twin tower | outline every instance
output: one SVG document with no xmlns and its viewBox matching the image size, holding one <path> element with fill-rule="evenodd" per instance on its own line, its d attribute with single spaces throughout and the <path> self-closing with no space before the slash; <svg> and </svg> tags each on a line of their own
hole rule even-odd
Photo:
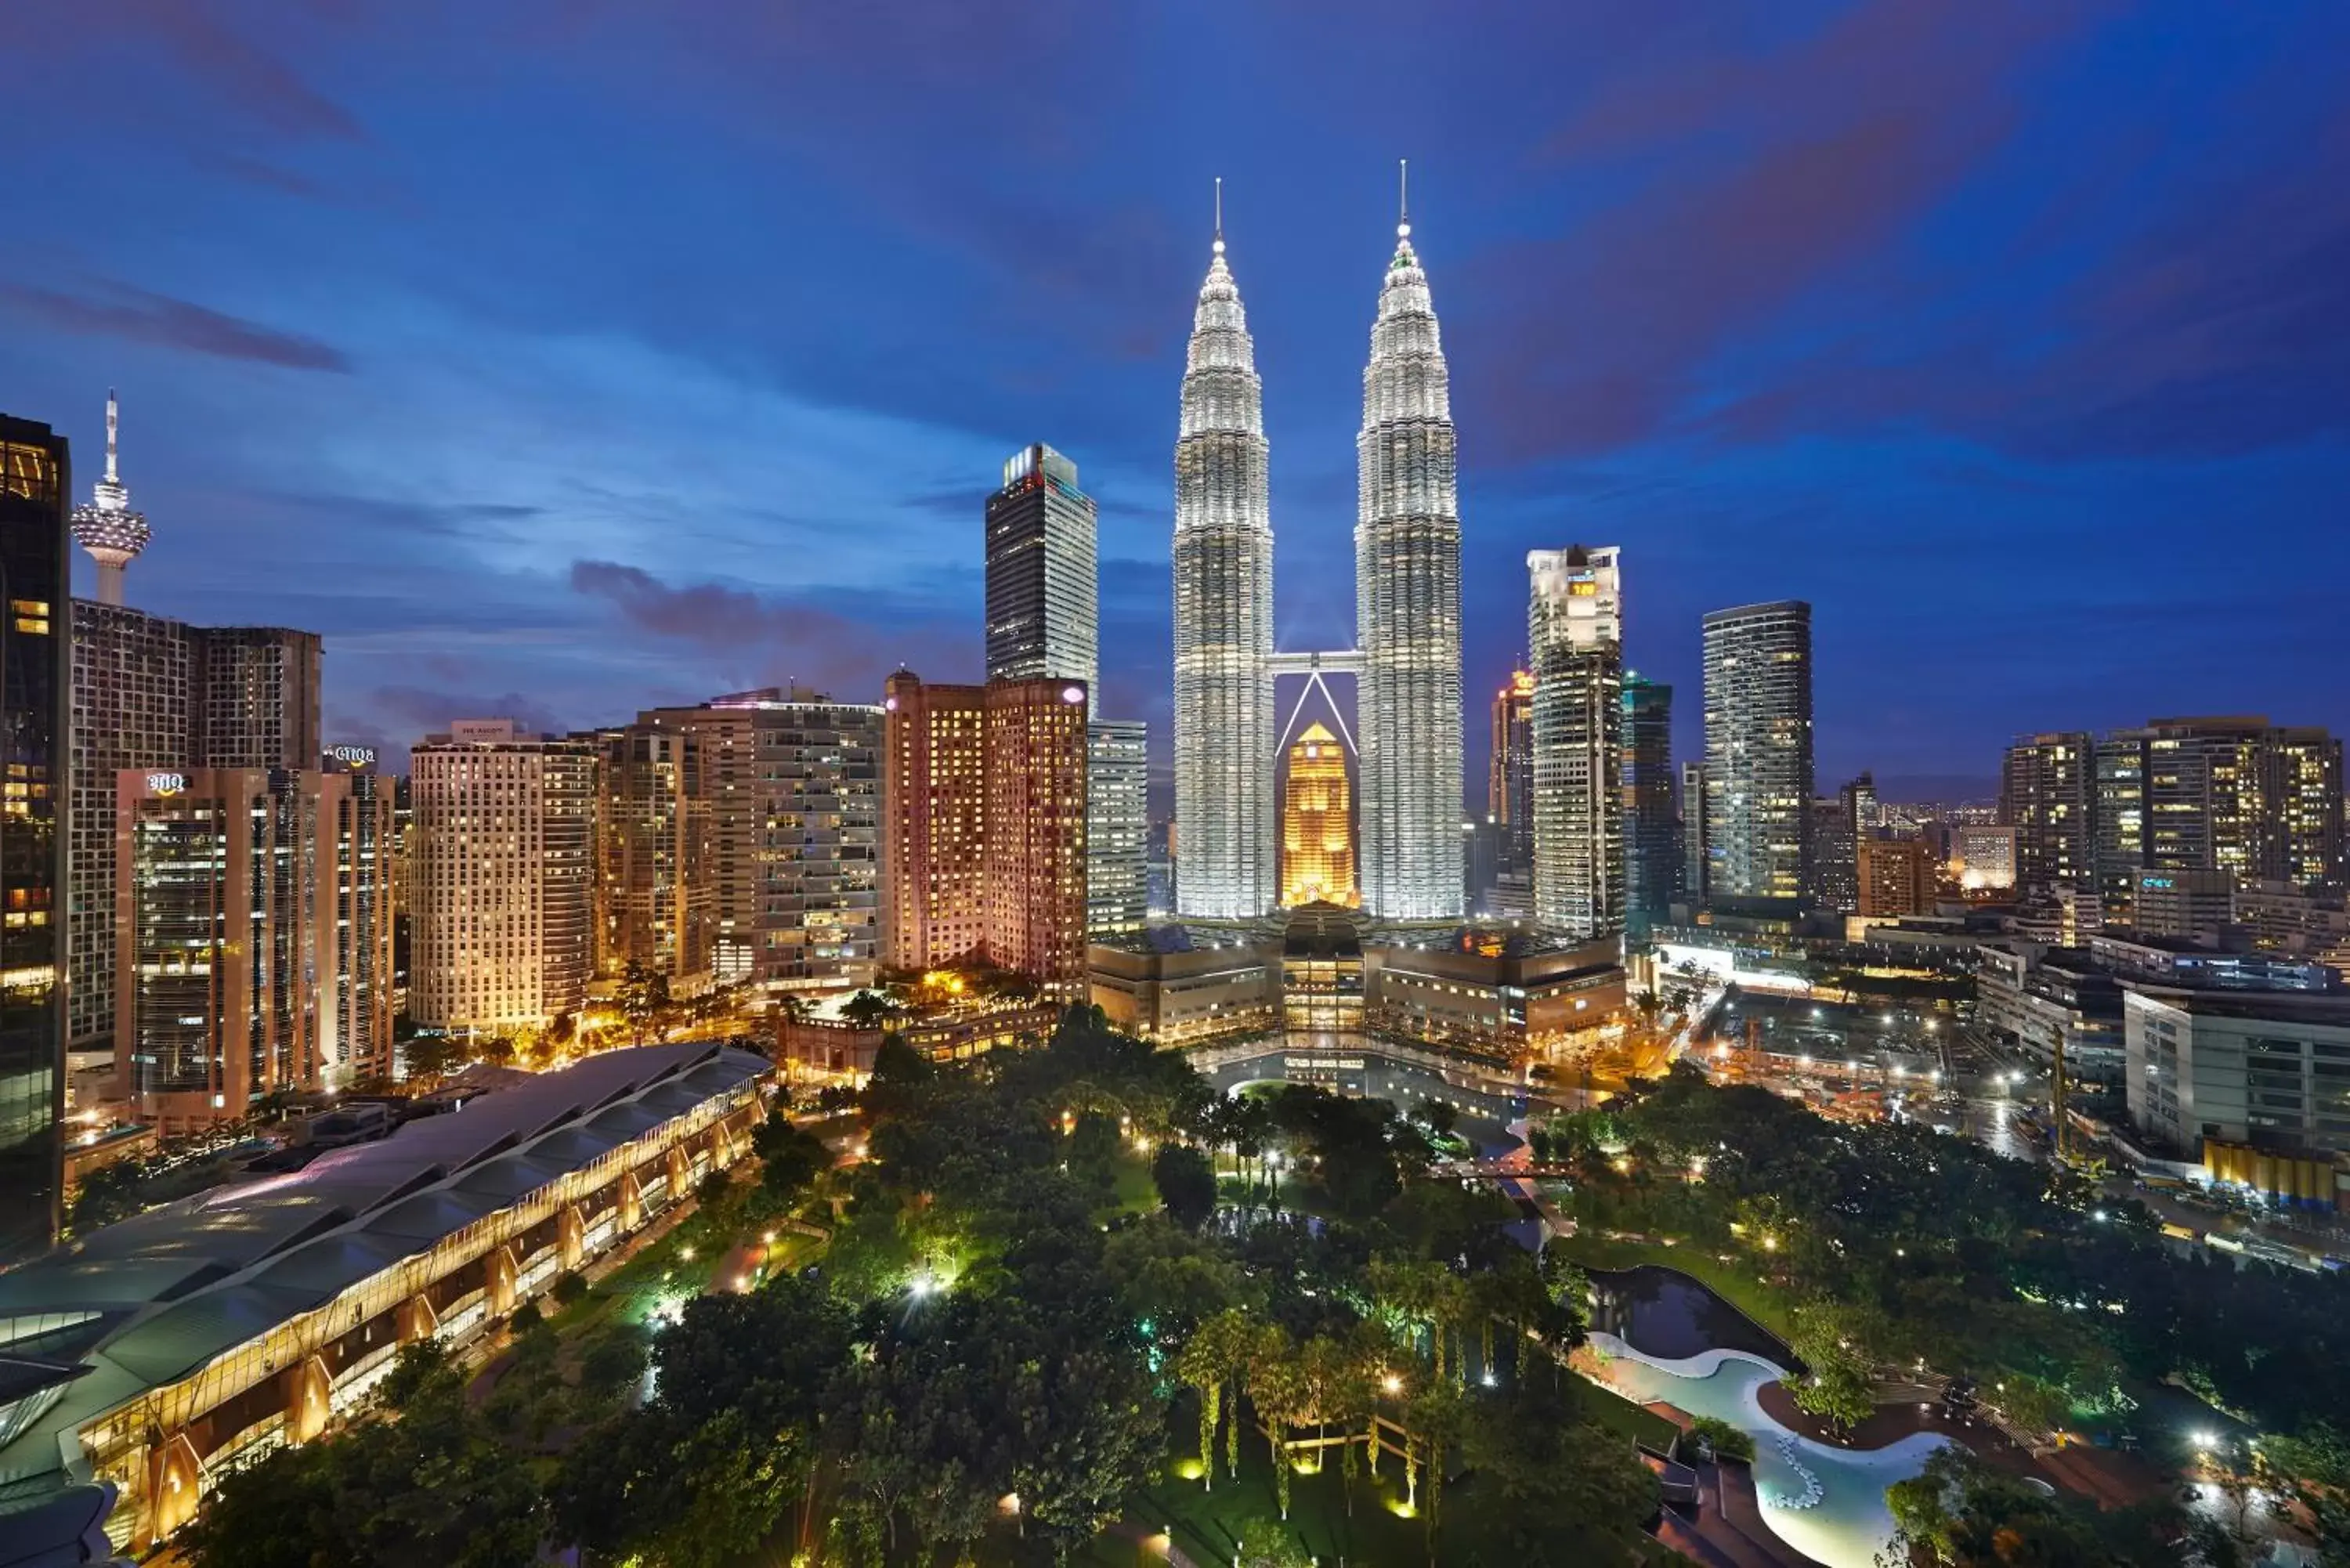
<svg viewBox="0 0 2350 1568">
<path fill-rule="evenodd" d="M 1341 653 L 1276 654 L 1274 646 L 1274 555 L 1260 378 L 1219 220 L 1209 269 L 1200 293 L 1181 394 L 1173 543 L 1177 903 L 1185 916 L 1241 919 L 1270 912 L 1277 901 L 1275 676 L 1282 672 L 1351 671 L 1357 678 L 1360 884 L 1366 909 L 1381 919 L 1458 919 L 1463 905 L 1461 556 L 1455 436 L 1445 362 L 1428 283 L 1404 220 L 1382 283 L 1364 381 L 1364 415 L 1357 441 L 1357 649 Z"/>
</svg>

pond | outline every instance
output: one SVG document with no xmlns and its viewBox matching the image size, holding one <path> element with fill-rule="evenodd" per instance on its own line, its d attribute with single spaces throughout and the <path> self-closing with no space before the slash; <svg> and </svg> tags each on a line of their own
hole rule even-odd
<svg viewBox="0 0 2350 1568">
<path fill-rule="evenodd" d="M 1916 1433 L 1881 1449 L 1861 1452 L 1835 1449 L 1790 1431 L 1762 1411 L 1756 1391 L 1784 1375 L 1779 1363 L 1744 1350 L 1710 1349 L 1684 1358 L 1648 1355 L 1611 1333 L 1594 1332 L 1590 1343 L 1605 1356 L 1604 1380 L 1634 1401 L 1665 1401 L 1694 1416 L 1713 1416 L 1753 1436 L 1757 1452 L 1752 1472 L 1764 1521 L 1787 1544 L 1832 1568 L 1871 1568 L 1895 1532 L 1883 1492 L 1888 1485 L 1918 1473 L 1931 1451 L 1950 1439 L 1935 1433 Z"/>
<path fill-rule="evenodd" d="M 1804 1370 L 1804 1365 L 1782 1341 L 1709 1288 L 1690 1276 L 1666 1267 L 1647 1265 L 1618 1271 L 1594 1271 L 1589 1273 L 1595 1303 L 1591 1327 L 1617 1336 L 1644 1355 L 1667 1360 L 1687 1359 L 1715 1349 L 1742 1351 L 1783 1366 Z"/>
</svg>

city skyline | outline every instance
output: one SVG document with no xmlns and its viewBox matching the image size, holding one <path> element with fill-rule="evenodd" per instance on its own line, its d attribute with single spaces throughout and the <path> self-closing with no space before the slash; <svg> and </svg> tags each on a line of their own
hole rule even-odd
<svg viewBox="0 0 2350 1568">
<path fill-rule="evenodd" d="M 2299 587 L 2276 587 L 2264 562 L 2289 554 L 2321 585 L 2348 564 L 2326 515 L 2344 478 L 2340 282 L 2315 265 L 2339 218 L 2314 192 L 2343 128 L 2303 61 L 2345 40 L 2340 16 L 2156 24 L 2064 7 L 1800 6 L 1666 33 L 1582 15 L 1474 30 L 1407 132 L 1371 123 L 1295 24 L 1252 23 L 1187 77 L 1181 122 L 1216 130 L 1169 145 L 1179 107 L 1158 94 L 1105 114 L 1156 47 L 1201 48 L 1136 20 L 918 27 L 897 61 L 938 87 L 907 128 L 842 155 L 775 137 L 753 110 L 766 66 L 865 128 L 863 20 L 838 17 L 786 42 L 750 20 L 725 41 L 659 23 L 583 22 L 549 57 L 494 29 L 483 77 L 447 86 L 461 113 L 434 119 L 407 101 L 436 59 L 349 19 L 284 22 L 234 5 L 140 41 L 62 16 L 32 36 L 63 67 L 26 86 L 30 152 L 52 171 L 0 286 L 12 331 L 8 406 L 77 438 L 93 471 L 107 386 L 120 387 L 138 493 L 160 525 L 130 587 L 141 608 L 193 621 L 313 625 L 336 639 L 328 728 L 395 753 L 449 713 L 514 710 L 546 730 L 791 678 L 868 701 L 889 667 L 964 669 L 977 658 L 974 508 L 1004 450 L 1041 437 L 1083 463 L 1103 506 L 1105 709 L 1167 728 L 1167 395 L 1215 173 L 1255 310 L 1281 532 L 1278 647 L 1341 646 L 1353 390 L 1336 369 L 1360 350 L 1361 299 L 1335 286 L 1381 236 L 1395 156 L 1413 157 L 1427 261 L 1442 283 L 1461 428 L 1465 688 L 1488 691 L 1515 658 L 1513 559 L 1558 535 L 1619 538 L 1648 590 L 1627 659 L 1694 691 L 1700 612 L 1759 597 L 1817 605 L 1821 775 L 1959 774 L 1984 794 L 2012 734 L 2256 707 L 2284 722 L 2350 729 Z M 984 88 L 972 52 L 1065 65 L 1071 91 L 949 151 L 921 128 Z M 659 243 L 629 234 L 593 192 L 545 175 L 582 145 L 617 147 L 680 220 Z M 2214 615 L 2236 632 L 2187 668 L 2138 657 L 2137 629 Z M 1352 44 L 1371 71 L 1424 56 L 1439 21 L 1396 15 Z M 2263 542 L 2185 580 L 2158 564 L 2220 526 Z M 1292 80 L 1329 132 L 1273 134 L 1268 75 Z M 71 88 L 93 63 L 139 88 L 137 115 L 116 115 Z M 577 93 L 628 60 L 640 93 Z M 2101 186 L 2159 192 L 2144 202 L 2067 196 Z M 1674 752 L 1695 754 L 1694 703 L 1682 704 Z M 2117 560 L 2106 531 L 2126 524 L 2144 545 Z M 2175 289 L 2153 291 L 2154 268 L 2183 253 Z M 1547 47 L 1594 27 L 1606 48 Z"/>
</svg>

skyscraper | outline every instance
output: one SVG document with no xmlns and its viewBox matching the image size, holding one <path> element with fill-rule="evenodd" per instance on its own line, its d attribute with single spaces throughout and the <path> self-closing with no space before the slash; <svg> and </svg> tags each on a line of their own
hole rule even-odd
<svg viewBox="0 0 2350 1568">
<path fill-rule="evenodd" d="M 0 899 L 8 912 L 0 939 L 0 1267 L 42 1250 L 55 1238 L 60 1219 L 65 1044 L 62 977 L 67 839 L 60 830 L 68 735 L 67 620 L 70 467 L 68 441 L 45 424 L 0 415 L 0 574 L 6 580 L 7 614 L 1 620 L 0 746 L 5 746 L 9 796 L 0 815 Z"/>
<path fill-rule="evenodd" d="M 1351 792 L 1344 747 L 1326 727 L 1317 722 L 1309 724 L 1289 747 L 1283 813 L 1282 905 L 1287 909 L 1320 901 L 1353 908 L 1359 902 L 1357 884 Z"/>
<path fill-rule="evenodd" d="M 1706 811 L 1705 765 L 1702 761 L 1685 761 L 1680 767 L 1680 800 L 1683 865 L 1682 889 L 1685 897 L 1694 905 L 1703 905 L 1709 890 L 1709 836 Z"/>
<path fill-rule="evenodd" d="M 1622 604 L 1617 547 L 1574 545 L 1565 550 L 1530 552 L 1529 645 L 1534 678 L 1532 725 L 1535 919 L 1584 940 L 1620 933 L 1625 925 L 1626 874 L 1621 737 L 1623 725 Z"/>
<path fill-rule="evenodd" d="M 1504 828 L 1503 841 L 1516 863 L 1530 869 L 1533 853 L 1533 764 L 1532 731 L 1535 677 L 1530 670 L 1517 670 L 1496 693 L 1492 702 L 1487 811 L 1488 820 Z"/>
<path fill-rule="evenodd" d="M 702 735 L 688 726 L 649 722 L 643 714 L 638 722 L 592 738 L 600 748 L 598 898 L 599 919 L 598 969 L 609 977 L 638 968 L 680 985 L 709 975 L 716 890 L 706 870 L 712 803 Z"/>
<path fill-rule="evenodd" d="M 323 649 L 319 635 L 284 628 L 198 628 L 122 606 L 78 599 L 72 602 L 72 691 L 68 1038 L 77 1050 L 114 1049 L 116 782 L 124 770 L 195 771 L 209 768 L 316 770 L 323 749 L 320 722 Z"/>
<path fill-rule="evenodd" d="M 93 486 L 93 501 L 74 508 L 71 529 L 75 539 L 98 565 L 98 602 L 117 607 L 123 603 L 124 568 L 144 550 L 151 536 L 144 515 L 130 508 L 128 489 L 120 480 L 118 466 L 119 408 L 113 389 L 109 389 L 106 417 L 106 464 L 103 477 Z"/>
<path fill-rule="evenodd" d="M 523 733 L 511 720 L 459 721 L 412 749 L 413 928 L 411 1012 L 418 1023 L 453 1029 L 537 1026 L 581 1005 L 593 968 L 598 753 L 590 742 Z"/>
<path fill-rule="evenodd" d="M 1455 432 L 1450 411 L 1448 373 L 1427 278 L 1411 246 L 1407 218 L 1384 277 L 1365 375 L 1364 420 L 1358 438 L 1357 645 L 1364 661 L 1357 704 L 1362 792 L 1362 888 L 1366 907 L 1384 918 L 1411 919 L 1457 918 L 1463 901 L 1463 771 L 1460 556 Z"/>
<path fill-rule="evenodd" d="M 1881 837 L 1872 834 L 1858 840 L 1856 846 L 1856 913 L 1867 917 L 1895 918 L 1932 912 L 1939 889 L 1938 861 L 1931 846 L 1921 835 Z"/>
<path fill-rule="evenodd" d="M 1097 509 L 1094 501 L 1079 488 L 1076 464 L 1046 444 L 1026 446 L 1004 462 L 1002 486 L 986 503 L 985 575 L 987 677 L 990 680 L 1047 678 L 1081 682 L 1090 693 L 1097 687 L 1099 628 Z"/>
<path fill-rule="evenodd" d="M 1703 618 L 1707 894 L 1708 898 L 1799 900 L 1811 886 L 1810 805 L 1814 789 L 1811 606 L 1800 601 L 1777 601 L 1712 612 Z"/>
<path fill-rule="evenodd" d="M 2036 893 L 2063 884 L 2087 891 L 2094 886 L 2095 772 L 2094 742 L 2085 732 L 2039 733 L 2018 738 L 2003 754 L 2000 797 L 2000 822 L 2017 828 L 2016 886 Z"/>
<path fill-rule="evenodd" d="M 1182 912 L 1206 918 L 1246 918 L 1271 909 L 1275 894 L 1274 784 L 1275 741 L 1272 675 L 1274 556 L 1260 382 L 1239 293 L 1224 255 L 1220 211 L 1211 263 L 1199 296 L 1181 391 L 1180 428 L 1175 452 L 1176 509 L 1172 561 L 1175 699 L 1173 719 L 1177 838 L 1176 894 Z"/>
<path fill-rule="evenodd" d="M 321 853 L 330 877 L 329 940 L 333 961 L 330 978 L 322 981 L 323 1073 L 338 1086 L 394 1073 L 394 1020 L 401 1010 L 395 962 L 395 869 L 398 826 L 398 781 L 377 771 L 374 749 L 347 743 L 330 748 L 319 764 L 328 780 L 322 788 Z"/>
<path fill-rule="evenodd" d="M 1669 920 L 1671 905 L 1682 896 L 1684 869 L 1680 826 L 1676 808 L 1670 739 L 1672 687 L 1627 671 L 1623 684 L 1619 745 L 1626 848 L 1627 929 L 1638 937 Z"/>
<path fill-rule="evenodd" d="M 1095 938 L 1143 929 L 1148 919 L 1148 735 L 1142 721 L 1096 721 L 1088 725 L 1087 830 L 1087 934 Z"/>
<path fill-rule="evenodd" d="M 1839 788 L 1835 797 L 1812 802 L 1812 882 L 1809 895 L 1816 909 L 1848 915 L 1860 909 L 1859 844 L 1876 831 L 1878 816 L 1873 775 L 1866 771 Z"/>
<path fill-rule="evenodd" d="M 1075 988 L 1084 972 L 1087 916 L 1087 830 L 1088 751 L 1085 689 L 1056 680 L 993 681 L 982 686 L 929 684 L 902 670 L 886 682 L 883 830 L 884 950 L 892 967 L 923 969 L 979 958 L 1057 988 Z"/>
<path fill-rule="evenodd" d="M 115 1081 L 137 1117 L 173 1135 L 243 1117 L 272 1093 L 314 1089 L 343 1081 L 335 1005 L 341 1000 L 338 821 L 348 802 L 350 779 L 310 767 L 126 771 L 117 780 Z"/>
</svg>

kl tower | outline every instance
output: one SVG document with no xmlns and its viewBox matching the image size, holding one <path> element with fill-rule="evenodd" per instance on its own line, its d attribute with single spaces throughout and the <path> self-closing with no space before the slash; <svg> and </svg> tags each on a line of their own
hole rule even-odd
<svg viewBox="0 0 2350 1568">
<path fill-rule="evenodd" d="M 147 546 L 152 534 L 142 514 L 130 508 L 128 489 L 118 477 L 118 400 L 109 389 L 106 417 L 106 462 L 104 477 L 94 485 L 92 502 L 74 507 L 70 524 L 76 542 L 98 563 L 98 601 L 109 606 L 122 606 L 125 567 Z"/>
</svg>

